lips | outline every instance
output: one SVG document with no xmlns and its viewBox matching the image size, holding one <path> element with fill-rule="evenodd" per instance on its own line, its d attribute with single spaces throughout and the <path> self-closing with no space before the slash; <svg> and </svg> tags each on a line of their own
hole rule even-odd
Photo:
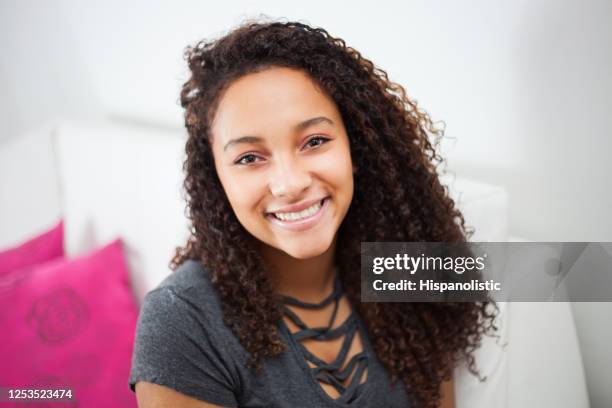
<svg viewBox="0 0 612 408">
<path fill-rule="evenodd" d="M 321 205 L 316 212 L 305 217 L 293 220 L 285 219 L 280 219 L 273 213 L 267 213 L 266 217 L 270 222 L 279 227 L 292 231 L 302 231 L 317 225 L 327 211 L 331 200 L 329 196 L 320 201 Z M 309 208 L 309 206 L 300 205 L 301 209 Z M 313 199 L 311 206 L 310 207 L 318 202 Z M 305 203 L 309 205 L 309 202 Z"/>
<path fill-rule="evenodd" d="M 320 198 L 304 201 L 300 203 L 287 206 L 275 209 L 267 212 L 267 214 L 278 213 L 286 213 L 299 212 L 304 210 L 312 206 L 318 202 L 322 202 L 326 197 Z"/>
</svg>

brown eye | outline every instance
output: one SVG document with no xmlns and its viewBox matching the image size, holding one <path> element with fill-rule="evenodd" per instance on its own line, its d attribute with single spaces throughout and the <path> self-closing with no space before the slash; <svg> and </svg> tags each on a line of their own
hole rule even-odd
<svg viewBox="0 0 612 408">
<path fill-rule="evenodd" d="M 234 164 L 241 165 L 248 165 L 256 162 L 257 156 L 253 154 L 246 154 L 237 160 Z"/>
<path fill-rule="evenodd" d="M 323 144 L 329 141 L 329 139 L 321 136 L 316 136 L 312 138 L 306 143 L 305 147 L 314 148 L 318 147 Z"/>
</svg>

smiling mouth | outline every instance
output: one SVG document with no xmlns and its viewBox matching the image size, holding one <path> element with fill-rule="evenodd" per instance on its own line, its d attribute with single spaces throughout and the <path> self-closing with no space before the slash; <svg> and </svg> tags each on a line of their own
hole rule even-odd
<svg viewBox="0 0 612 408">
<path fill-rule="evenodd" d="M 301 211 L 295 212 L 285 212 L 267 213 L 266 216 L 280 222 L 285 223 L 297 223 L 302 222 L 308 220 L 312 218 L 320 212 L 325 203 L 330 198 L 329 196 L 324 198 L 318 202 L 307 208 Z"/>
</svg>

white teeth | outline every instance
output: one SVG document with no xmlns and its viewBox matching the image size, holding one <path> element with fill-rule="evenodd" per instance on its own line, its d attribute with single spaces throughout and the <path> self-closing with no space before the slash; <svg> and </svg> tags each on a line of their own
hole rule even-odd
<svg viewBox="0 0 612 408">
<path fill-rule="evenodd" d="M 313 215 L 318 212 L 321 207 L 321 202 L 317 202 L 317 203 L 308 208 L 305 209 L 299 212 L 281 213 L 274 213 L 275 217 L 281 220 L 288 221 L 293 221 L 309 217 Z"/>
</svg>

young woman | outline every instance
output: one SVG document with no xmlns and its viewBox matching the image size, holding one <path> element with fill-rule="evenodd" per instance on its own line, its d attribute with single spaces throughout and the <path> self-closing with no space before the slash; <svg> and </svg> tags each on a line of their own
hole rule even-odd
<svg viewBox="0 0 612 408">
<path fill-rule="evenodd" d="M 386 73 L 322 29 L 292 22 L 249 23 L 216 40 L 189 47 L 186 54 L 191 74 L 180 95 L 188 131 L 185 187 L 192 226 L 190 239 L 172 260 L 173 273 L 145 298 L 138 324 L 130 382 L 141 407 L 417 407 L 454 406 L 451 373 L 458 359 L 466 358 L 471 371 L 477 373 L 472 354 L 484 333 L 493 329 L 494 305 L 487 303 L 360 303 L 360 242 L 365 241 L 432 241 L 464 242 L 468 237 L 462 216 L 439 181 L 436 168 L 441 162 L 429 137 L 440 137 L 428 116 L 409 99 L 402 87 L 389 81 Z"/>
</svg>

